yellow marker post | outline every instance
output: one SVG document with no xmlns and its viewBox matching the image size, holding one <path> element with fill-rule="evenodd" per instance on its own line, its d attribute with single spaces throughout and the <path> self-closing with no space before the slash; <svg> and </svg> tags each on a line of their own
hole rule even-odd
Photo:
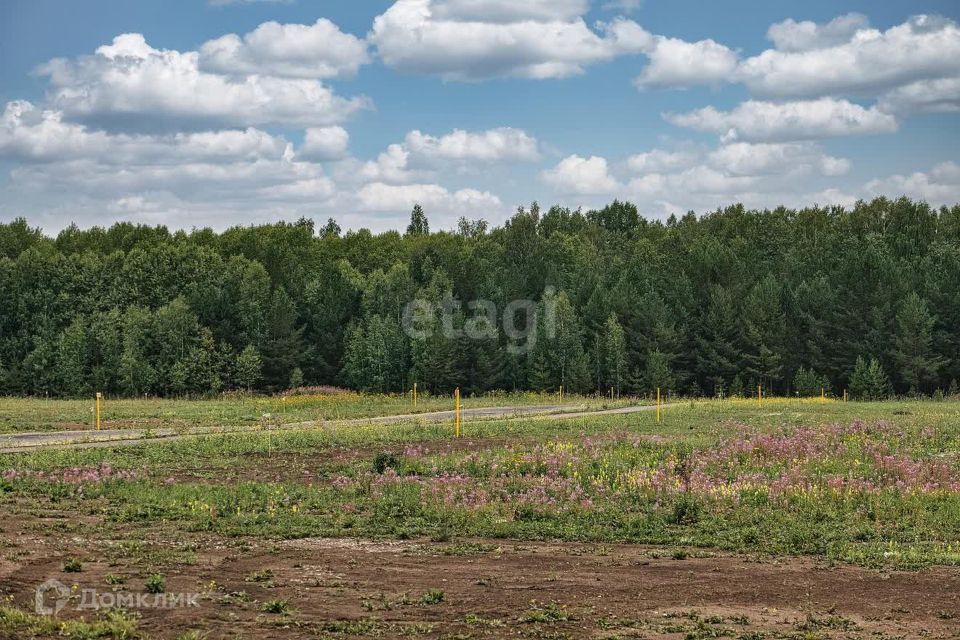
<svg viewBox="0 0 960 640">
<path fill-rule="evenodd" d="M 656 413 L 657 423 L 661 423 L 661 396 L 660 387 L 657 387 L 657 394 L 656 399 L 657 397 Z"/>
<path fill-rule="evenodd" d="M 825 390 L 822 386 L 821 391 L 821 401 L 822 403 L 825 402 Z"/>
<path fill-rule="evenodd" d="M 97 391 L 96 396 L 96 408 L 95 412 L 96 418 L 96 429 L 97 431 L 101 430 L 101 405 L 102 393 Z"/>
<path fill-rule="evenodd" d="M 762 385 L 758 385 L 757 390 L 758 388 L 757 398 L 758 396 L 758 406 L 762 406 Z"/>
<path fill-rule="evenodd" d="M 460 404 L 460 390 L 458 386 L 455 391 L 455 434 L 458 439 L 460 436 L 461 413 Z"/>
<path fill-rule="evenodd" d="M 559 390 L 559 402 L 562 403 L 563 401 L 563 387 L 564 386 L 560 385 Z"/>
<path fill-rule="evenodd" d="M 417 385 L 416 381 L 413 385 L 412 395 L 413 401 L 413 406 L 416 407 L 417 405 Z"/>
</svg>

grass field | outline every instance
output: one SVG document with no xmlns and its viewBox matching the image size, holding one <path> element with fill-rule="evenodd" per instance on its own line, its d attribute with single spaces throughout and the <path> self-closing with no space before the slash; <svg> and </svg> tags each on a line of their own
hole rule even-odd
<svg viewBox="0 0 960 640">
<path fill-rule="evenodd" d="M 856 628 L 875 637 L 909 636 L 912 628 L 960 628 L 957 594 L 934 610 L 874 619 L 853 605 L 845 618 L 802 599 L 781 604 L 791 615 L 763 617 L 760 605 L 710 612 L 680 605 L 728 584 L 707 582 L 664 603 L 648 593 L 649 608 L 632 600 L 603 614 L 587 597 L 596 567 L 623 558 L 623 564 L 596 577 L 628 582 L 634 573 L 701 563 L 697 572 L 723 572 L 733 560 L 755 563 L 758 577 L 773 566 L 784 570 L 756 583 L 759 602 L 780 597 L 776 582 L 810 561 L 834 576 L 824 584 L 840 584 L 849 571 L 868 578 L 902 571 L 943 588 L 960 580 L 960 403 L 931 401 L 868 403 L 783 400 L 678 403 L 666 410 L 659 425 L 653 412 L 563 420 L 523 419 L 467 422 L 461 439 L 453 439 L 450 424 L 328 425 L 315 429 L 209 436 L 116 449 L 48 450 L 0 456 L 0 508 L 6 516 L 0 535 L 8 608 L 0 610 L 0 628 L 44 638 L 44 620 L 27 615 L 33 587 L 49 577 L 103 583 L 114 574 L 125 580 L 116 590 L 142 590 L 152 575 L 205 593 L 199 613 L 98 621 L 128 631 L 76 632 L 72 637 L 178 636 L 192 630 L 215 637 L 350 637 L 409 635 L 428 637 L 623 637 L 626 630 L 647 637 L 822 637 Z M 287 411 L 347 417 L 407 412 L 406 398 L 355 397 L 332 408 L 308 404 Z M 56 427 L 75 407 L 70 403 L 4 400 L 8 424 Z M 495 610 L 473 609 L 468 592 L 489 578 L 473 571 L 486 562 L 497 579 L 528 581 L 528 595 L 489 600 Z M 233 420 L 261 410 L 219 402 L 163 406 L 198 424 L 209 424 L 221 410 Z M 572 558 L 583 564 L 563 580 L 581 580 L 560 590 L 556 571 Z M 414 559 L 449 572 L 419 574 L 396 558 Z M 918 602 L 937 603 L 935 595 L 913 585 Z M 66 558 L 75 558 L 83 569 L 75 575 L 64 573 Z M 625 627 L 621 618 L 632 608 L 647 611 Z M 430 399 L 421 408 L 448 408 L 448 399 Z M 553 400 L 507 397 L 510 404 Z M 393 577 L 375 571 L 400 562 Z M 554 575 L 536 562 L 553 557 Z M 337 607 L 315 605 L 316 597 L 331 598 Z M 152 406 L 128 403 L 124 415 Z M 404 581 L 424 592 L 402 594 Z"/>
<path fill-rule="evenodd" d="M 344 419 L 450 410 L 454 407 L 453 397 L 419 394 L 416 407 L 412 404 L 411 395 L 373 395 L 345 392 L 336 394 L 293 395 L 285 398 L 277 396 L 229 396 L 215 399 L 183 400 L 153 398 L 137 399 L 105 399 L 102 404 L 101 425 L 103 429 L 167 427 L 179 428 L 257 425 L 268 415 L 289 422 Z M 0 433 L 89 429 L 95 427 L 94 399 L 67 400 L 0 397 Z M 493 393 L 480 396 L 462 396 L 463 408 L 476 407 L 550 405 L 559 403 L 557 394 L 513 393 Z M 623 405 L 631 401 L 568 396 L 563 400 L 566 405 L 590 407 Z"/>
</svg>

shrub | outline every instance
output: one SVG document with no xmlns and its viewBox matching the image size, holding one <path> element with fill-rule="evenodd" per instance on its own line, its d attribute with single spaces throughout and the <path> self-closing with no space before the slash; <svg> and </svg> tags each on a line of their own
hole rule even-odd
<svg viewBox="0 0 960 640">
<path fill-rule="evenodd" d="M 275 599 L 264 602 L 261 608 L 263 612 L 274 614 L 285 614 L 291 611 L 289 601 L 282 599 Z"/>
<path fill-rule="evenodd" d="M 145 589 L 148 593 L 157 594 L 164 593 L 165 589 L 165 580 L 163 576 L 159 574 L 151 574 L 145 581 Z"/>
<path fill-rule="evenodd" d="M 389 467 L 397 471 L 399 464 L 399 459 L 393 453 L 384 451 L 377 454 L 374 459 L 373 466 L 374 471 L 379 474 L 383 474 Z"/>
<path fill-rule="evenodd" d="M 443 602 L 445 595 L 443 590 L 433 589 L 421 596 L 421 603 L 429 605 L 438 604 Z"/>
<path fill-rule="evenodd" d="M 64 560 L 63 567 L 63 571 L 67 573 L 77 573 L 82 571 L 82 564 L 80 560 L 74 557 L 69 557 Z"/>
</svg>

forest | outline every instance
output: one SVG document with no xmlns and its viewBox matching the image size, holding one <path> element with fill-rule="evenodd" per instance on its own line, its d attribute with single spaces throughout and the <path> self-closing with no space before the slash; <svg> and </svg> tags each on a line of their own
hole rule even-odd
<svg viewBox="0 0 960 640">
<path fill-rule="evenodd" d="M 204 396 L 230 391 L 273 392 L 309 385 L 335 385 L 369 392 L 402 392 L 415 382 L 427 392 L 525 390 L 644 395 L 656 388 L 689 396 L 754 395 L 759 384 L 770 395 L 850 394 L 858 398 L 956 393 L 960 370 L 960 205 L 935 209 L 922 202 L 881 198 L 854 206 L 754 211 L 737 205 L 699 216 L 693 213 L 661 221 L 645 219 L 631 203 L 615 201 L 600 210 L 522 207 L 500 227 L 462 218 L 454 231 L 430 231 L 427 213 L 415 206 L 405 232 L 342 231 L 333 219 L 321 227 L 312 220 L 189 232 L 120 222 L 108 228 L 70 226 L 52 238 L 20 217 L 0 226 L 0 394 L 75 397 L 99 391 L 113 395 Z M 413 300 L 458 301 L 452 324 L 472 322 L 470 301 L 487 299 L 503 311 L 513 300 L 531 300 L 541 310 L 550 303 L 556 329 L 548 334 L 537 326 L 525 349 L 498 327 L 480 337 L 434 330 L 428 337 L 411 337 L 403 325 L 406 305 Z"/>
</svg>

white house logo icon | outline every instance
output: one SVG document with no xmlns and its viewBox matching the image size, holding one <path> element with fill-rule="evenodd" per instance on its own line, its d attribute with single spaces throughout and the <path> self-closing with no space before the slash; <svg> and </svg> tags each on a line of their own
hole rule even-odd
<svg viewBox="0 0 960 640">
<path fill-rule="evenodd" d="M 70 589 L 58 580 L 54 579 L 50 579 L 37 587 L 35 595 L 35 610 L 37 614 L 44 615 L 55 615 L 60 612 L 67 603 L 70 595 Z M 52 607 L 48 603 L 48 597 L 56 599 Z"/>
</svg>

